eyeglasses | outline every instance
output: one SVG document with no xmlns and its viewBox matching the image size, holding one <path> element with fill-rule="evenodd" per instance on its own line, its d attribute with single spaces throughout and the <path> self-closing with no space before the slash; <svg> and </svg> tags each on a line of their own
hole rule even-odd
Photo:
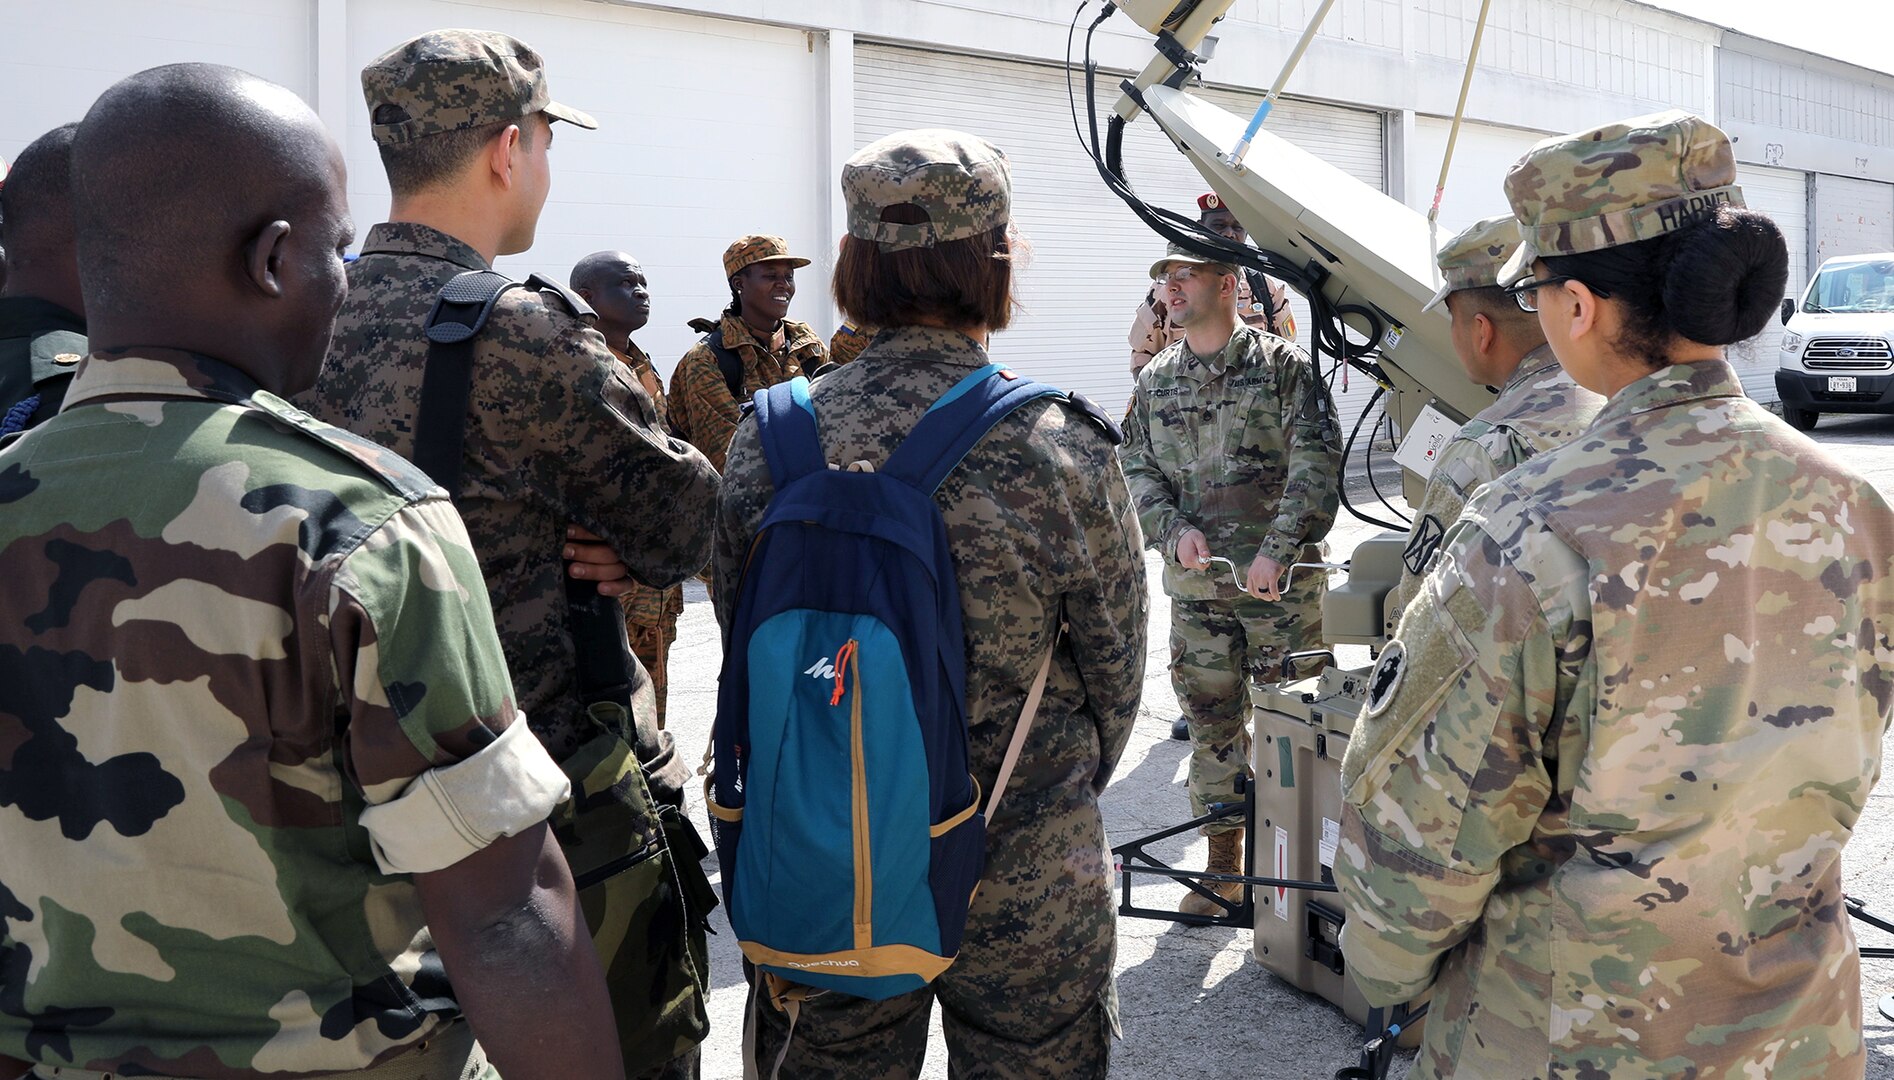
<svg viewBox="0 0 1894 1080">
<path fill-rule="evenodd" d="M 1521 310 L 1528 313 L 1536 313 L 1538 309 L 1536 295 L 1541 288 L 1577 281 L 1582 284 L 1586 284 L 1576 277 L 1568 275 L 1560 275 L 1541 279 L 1527 279 L 1507 289 Z M 1587 284 L 1587 288 L 1599 299 L 1608 299 L 1611 293 Z"/>
</svg>

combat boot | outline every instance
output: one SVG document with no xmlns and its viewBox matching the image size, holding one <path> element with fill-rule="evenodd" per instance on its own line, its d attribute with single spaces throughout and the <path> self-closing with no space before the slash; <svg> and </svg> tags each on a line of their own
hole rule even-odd
<svg viewBox="0 0 1894 1080">
<path fill-rule="evenodd" d="M 1240 875 L 1244 873 L 1244 830 L 1240 828 L 1209 836 L 1208 872 Z M 1228 914 L 1224 909 L 1194 892 L 1188 892 L 1178 907 L 1181 914 L 1209 916 Z M 1198 883 L 1232 902 L 1240 902 L 1245 886 L 1238 883 Z"/>
</svg>

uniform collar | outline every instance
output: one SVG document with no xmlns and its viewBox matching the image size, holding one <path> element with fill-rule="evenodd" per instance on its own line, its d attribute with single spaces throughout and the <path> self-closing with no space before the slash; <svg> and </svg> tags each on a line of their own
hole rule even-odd
<svg viewBox="0 0 1894 1080">
<path fill-rule="evenodd" d="M 0 297 L 0 336 L 16 327 L 31 335 L 57 330 L 65 330 L 83 335 L 86 331 L 85 321 L 77 314 L 53 302 L 32 296 Z"/>
<path fill-rule="evenodd" d="M 86 403 L 110 399 L 193 399 L 242 404 L 260 391 L 255 381 L 229 364 L 201 354 L 168 348 L 139 347 L 93 353 L 80 361 L 65 396 L 62 412 Z"/>
<path fill-rule="evenodd" d="M 769 342 L 761 339 L 739 315 L 725 315 L 721 323 L 723 340 L 726 346 L 732 348 L 748 344 L 767 354 L 777 355 L 769 346 Z M 785 343 L 782 355 L 793 355 L 821 341 L 807 324 L 784 318 L 782 328 Z"/>
<path fill-rule="evenodd" d="M 1559 367 L 1556 357 L 1547 345 L 1541 345 L 1524 356 L 1497 396 L 1503 398 L 1540 379 L 1547 373 Z"/>
<path fill-rule="evenodd" d="M 987 350 L 972 338 L 957 331 L 933 327 L 911 325 L 881 329 L 875 339 L 873 358 L 929 361 L 972 369 L 982 367 L 991 362 Z"/>
<path fill-rule="evenodd" d="M 433 227 L 413 222 L 385 222 L 374 225 L 369 231 L 361 249 L 362 256 L 377 254 L 418 255 L 441 259 L 474 270 L 490 270 L 491 266 L 486 259 L 465 242 Z"/>
<path fill-rule="evenodd" d="M 1629 384 L 1610 399 L 1593 423 L 1597 427 L 1643 413 L 1708 399 L 1744 397 L 1743 388 L 1731 365 L 1726 360 L 1716 359 L 1669 365 Z"/>
<path fill-rule="evenodd" d="M 1200 356 L 1190 349 L 1187 338 L 1182 342 L 1183 354 L 1180 358 L 1179 370 L 1188 377 L 1209 379 L 1243 365 L 1259 332 L 1239 321 L 1231 338 L 1216 354 L 1208 357 Z"/>
</svg>

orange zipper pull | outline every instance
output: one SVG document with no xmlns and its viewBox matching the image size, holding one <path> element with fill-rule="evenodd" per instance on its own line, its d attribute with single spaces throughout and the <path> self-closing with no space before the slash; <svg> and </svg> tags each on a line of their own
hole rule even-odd
<svg viewBox="0 0 1894 1080">
<path fill-rule="evenodd" d="M 845 693 L 845 683 L 848 661 L 858 653 L 858 641 L 852 638 L 837 651 L 834 663 L 835 673 L 834 677 L 835 683 L 831 699 L 831 707 L 839 705 Z"/>
</svg>

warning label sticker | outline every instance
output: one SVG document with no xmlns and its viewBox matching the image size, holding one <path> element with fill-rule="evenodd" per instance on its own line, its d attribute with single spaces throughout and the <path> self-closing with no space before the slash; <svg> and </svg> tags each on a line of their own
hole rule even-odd
<svg viewBox="0 0 1894 1080">
<path fill-rule="evenodd" d="M 1339 840 L 1339 822 L 1325 817 L 1322 820 L 1322 834 L 1319 849 L 1319 857 L 1321 865 L 1332 869 Z"/>
</svg>

